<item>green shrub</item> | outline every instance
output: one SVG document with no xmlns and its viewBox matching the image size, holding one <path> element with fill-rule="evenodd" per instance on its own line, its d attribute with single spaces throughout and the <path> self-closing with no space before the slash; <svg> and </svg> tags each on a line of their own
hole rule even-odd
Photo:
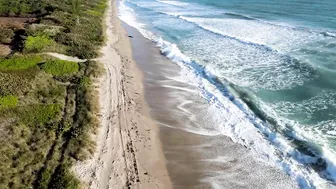
<svg viewBox="0 0 336 189">
<path fill-rule="evenodd" d="M 94 9 L 87 10 L 87 13 L 90 15 L 98 17 L 102 17 L 106 8 L 107 8 L 107 5 L 105 1 L 102 2 L 97 4 L 94 8 Z"/>
<path fill-rule="evenodd" d="M 87 13 L 90 15 L 98 17 L 103 15 L 103 13 L 98 11 L 92 10 L 87 10 Z"/>
<path fill-rule="evenodd" d="M 43 61 L 42 57 L 35 55 L 30 55 L 26 56 L 14 56 L 8 59 L 0 59 L 0 71 L 7 71 L 20 70 L 24 70 L 32 67 Z"/>
<path fill-rule="evenodd" d="M 74 62 L 67 61 L 61 60 L 50 60 L 52 61 L 47 61 L 46 63 L 42 65 L 42 69 L 46 72 L 53 75 L 60 76 L 61 76 L 73 73 L 78 72 L 79 68 L 78 63 Z"/>
<path fill-rule="evenodd" d="M 18 102 L 18 97 L 10 95 L 6 96 L 0 96 L 0 108 L 11 108 L 16 106 Z"/>
<path fill-rule="evenodd" d="M 41 35 L 43 36 L 28 36 L 28 37 L 25 42 L 24 49 L 25 52 L 40 52 L 45 48 L 50 45 L 53 44 L 54 41 L 47 36 L 45 35 Z"/>
<path fill-rule="evenodd" d="M 71 0 L 71 6 L 72 4 L 71 9 L 72 14 L 74 14 L 78 15 L 80 12 L 82 2 L 83 4 L 82 0 Z"/>
<path fill-rule="evenodd" d="M 8 15 L 12 16 L 19 15 L 24 15 L 28 13 L 34 12 L 38 12 L 37 11 L 42 13 L 45 12 L 46 2 L 45 0 L 0 0 L 0 15 Z"/>
<path fill-rule="evenodd" d="M 31 126 L 44 125 L 59 121 L 61 117 L 61 106 L 58 104 L 52 104 L 48 105 L 38 105 L 30 106 L 27 108 L 23 108 L 19 110 L 21 121 L 26 124 Z"/>
<path fill-rule="evenodd" d="M 81 77 L 80 83 L 80 87 L 84 89 L 84 88 L 88 88 L 91 84 L 92 83 L 89 77 L 85 76 L 84 75 L 82 79 Z"/>
<path fill-rule="evenodd" d="M 88 32 L 84 30 L 82 31 L 76 30 L 78 29 L 73 28 L 73 33 L 61 33 L 57 35 L 55 40 L 60 43 L 69 46 L 69 48 L 67 54 L 78 57 L 82 59 L 88 59 L 93 58 L 97 56 L 97 52 L 95 50 L 99 44 L 98 45 L 96 40 L 89 39 L 89 36 L 92 36 L 91 32 Z"/>
<path fill-rule="evenodd" d="M 63 163 L 56 169 L 55 173 L 52 178 L 50 184 L 50 188 L 57 189 L 75 189 L 79 188 L 79 181 L 71 174 L 69 170 L 69 166 Z"/>
<path fill-rule="evenodd" d="M 48 169 L 46 169 L 42 172 L 40 180 L 38 182 L 38 187 L 36 188 L 41 189 L 48 189 L 48 185 L 52 175 L 52 170 Z"/>
</svg>

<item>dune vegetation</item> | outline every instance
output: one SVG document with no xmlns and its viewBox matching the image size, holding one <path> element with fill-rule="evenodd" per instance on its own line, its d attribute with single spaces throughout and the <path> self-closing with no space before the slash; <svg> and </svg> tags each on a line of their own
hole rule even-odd
<svg viewBox="0 0 336 189">
<path fill-rule="evenodd" d="M 0 188 L 5 188 L 70 189 L 80 188 L 80 184 L 70 169 L 74 162 L 83 160 L 93 153 L 95 145 L 89 138 L 89 134 L 95 131 L 98 125 L 97 115 L 99 110 L 97 94 L 92 84 L 103 70 L 98 63 L 90 60 L 98 56 L 98 51 L 103 41 L 102 21 L 107 1 L 105 0 L 0 0 L 0 46 L 9 49 L 9 53 L 0 53 L 0 105 Z M 54 52 L 89 60 L 85 62 L 74 62 L 57 59 L 44 54 L 46 52 Z"/>
</svg>

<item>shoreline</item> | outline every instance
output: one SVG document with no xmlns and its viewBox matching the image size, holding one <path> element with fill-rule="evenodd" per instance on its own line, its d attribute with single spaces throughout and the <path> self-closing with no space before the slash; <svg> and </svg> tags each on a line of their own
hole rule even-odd
<svg viewBox="0 0 336 189">
<path fill-rule="evenodd" d="M 285 175 L 278 169 L 271 166 L 267 166 L 253 158 L 249 150 L 235 143 L 227 137 L 220 135 L 211 135 L 189 132 L 188 128 L 201 128 L 205 126 L 210 129 L 217 124 L 208 122 L 212 115 L 207 113 L 209 107 L 205 100 L 198 95 L 198 89 L 181 79 L 172 79 L 180 76 L 179 67 L 161 54 L 159 49 L 150 41 L 141 36 L 140 32 L 118 19 L 117 0 L 111 0 L 105 17 L 106 45 L 101 51 L 101 58 L 96 60 L 104 64 L 106 71 L 97 86 L 99 90 L 101 109 L 100 117 L 101 123 L 98 134 L 92 136 L 97 145 L 95 154 L 88 160 L 77 164 L 74 168 L 75 173 L 82 182 L 84 188 L 173 188 L 212 188 L 218 186 L 237 188 L 250 188 L 264 186 L 268 189 L 272 187 L 271 181 L 276 181 L 279 188 L 295 188 L 295 185 L 289 177 Z M 268 175 L 268 178 L 261 179 L 263 175 Z"/>
<path fill-rule="evenodd" d="M 159 48 L 151 41 L 142 36 L 137 30 L 123 21 L 123 25 L 131 38 L 134 59 L 144 74 L 144 84 L 146 101 L 150 108 L 152 118 L 156 121 L 159 126 L 160 132 L 160 139 L 165 157 L 168 171 L 174 187 L 183 189 L 190 188 L 290 188 L 298 188 L 294 180 L 266 160 L 256 156 L 250 149 L 234 142 L 228 137 L 220 133 L 214 134 L 215 128 L 222 126 L 223 122 L 217 122 L 213 118 L 213 111 L 217 111 L 206 100 L 199 95 L 199 88 L 191 82 L 185 77 L 181 67 L 174 63 L 161 53 Z"/>
<path fill-rule="evenodd" d="M 108 2 L 108 9 L 105 16 L 104 23 L 106 39 L 106 46 L 101 49 L 101 58 L 97 59 L 105 66 L 105 72 L 96 87 L 99 91 L 101 110 L 100 116 L 101 124 L 96 135 L 92 135 L 93 140 L 96 141 L 96 150 L 91 158 L 76 164 L 73 169 L 85 188 L 172 188 L 168 174 L 159 138 L 159 129 L 149 115 L 148 108 L 144 98 L 142 82 L 143 77 L 135 62 L 133 61 L 130 41 L 118 17 L 117 4 L 116 0 L 112 0 Z"/>
</svg>

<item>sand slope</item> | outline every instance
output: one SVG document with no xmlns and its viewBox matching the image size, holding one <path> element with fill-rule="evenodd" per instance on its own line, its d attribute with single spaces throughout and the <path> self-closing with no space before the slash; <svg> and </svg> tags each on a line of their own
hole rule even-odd
<svg viewBox="0 0 336 189">
<path fill-rule="evenodd" d="M 99 90 L 101 107 L 101 126 L 99 129 L 98 134 L 93 137 L 97 144 L 96 152 L 90 159 L 79 163 L 73 169 L 83 183 L 83 188 L 102 189 L 111 188 L 115 189 L 122 188 L 172 188 L 165 165 L 165 162 L 158 136 L 158 128 L 150 118 L 148 112 L 143 96 L 142 81 L 142 77 L 136 66 L 132 58 L 130 42 L 117 16 L 116 2 L 113 0 L 109 4 L 109 8 L 106 15 L 106 28 L 107 44 L 101 51 L 102 57 L 98 60 L 104 64 L 106 71 L 97 86 Z"/>
</svg>

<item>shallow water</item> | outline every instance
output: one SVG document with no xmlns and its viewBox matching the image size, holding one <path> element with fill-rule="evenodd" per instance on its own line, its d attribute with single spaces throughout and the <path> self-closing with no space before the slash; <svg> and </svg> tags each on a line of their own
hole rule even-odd
<svg viewBox="0 0 336 189">
<path fill-rule="evenodd" d="M 205 100 L 210 108 L 206 108 L 207 120 L 214 120 L 214 124 L 197 124 L 192 112 L 186 112 L 184 106 L 194 106 L 193 100 L 186 101 L 176 108 L 184 110 L 184 117 L 188 117 L 188 126 L 182 129 L 189 132 L 210 136 L 221 135 L 230 137 L 234 142 L 248 147 L 254 156 L 280 168 L 297 181 L 301 188 L 328 188 L 335 184 L 336 176 L 336 119 L 335 115 L 336 105 L 336 34 L 336 1 L 325 0 L 317 2 L 309 1 L 287 0 L 279 2 L 256 0 L 246 2 L 238 0 L 224 1 L 185 1 L 128 0 L 119 4 L 120 18 L 130 25 L 138 29 L 143 36 L 156 43 L 161 53 L 180 67 L 171 72 L 180 74 L 179 81 L 194 87 L 192 91 L 183 85 L 179 86 L 180 91 L 173 98 L 182 97 L 190 93 Z"/>
</svg>

